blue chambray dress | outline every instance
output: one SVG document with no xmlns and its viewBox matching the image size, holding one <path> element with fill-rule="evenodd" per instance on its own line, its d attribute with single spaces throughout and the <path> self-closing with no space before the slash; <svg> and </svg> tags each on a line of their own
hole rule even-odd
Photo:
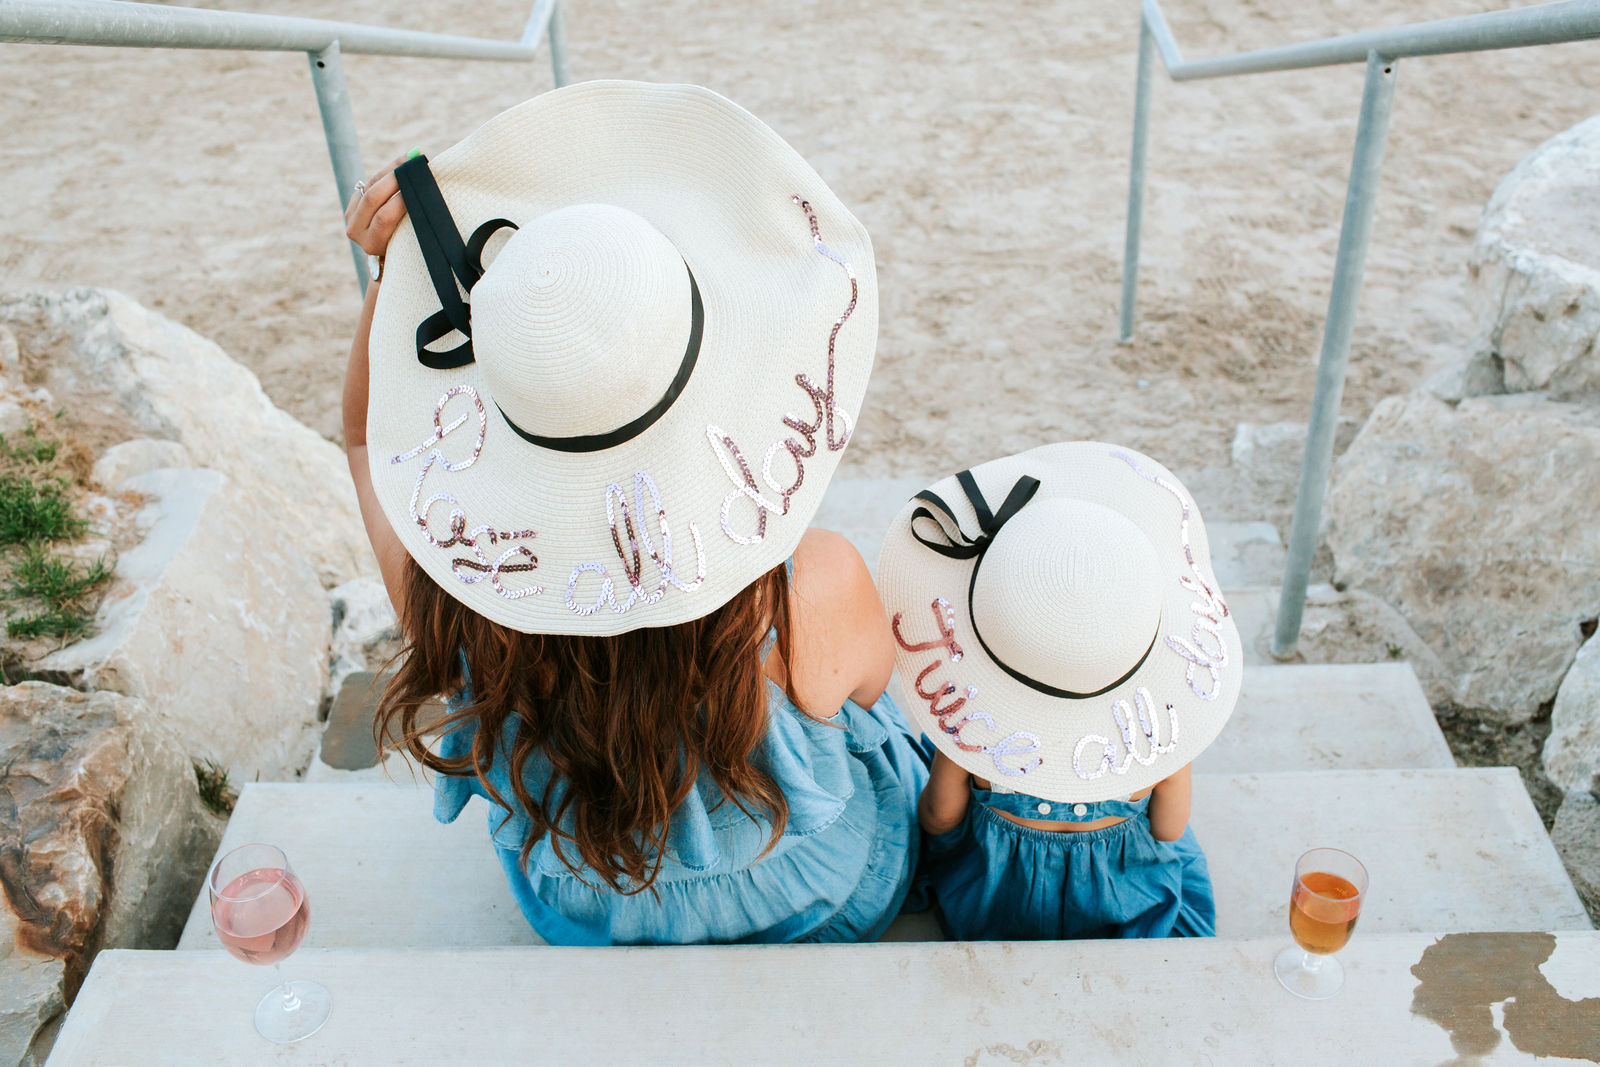
<svg viewBox="0 0 1600 1067">
<path fill-rule="evenodd" d="M 979 789 L 974 783 L 964 822 L 949 832 L 927 837 L 924 879 L 936 892 L 947 934 L 958 940 L 1017 940 L 1215 936 L 1215 907 L 1206 861 L 1190 826 L 1176 842 L 1160 842 L 1151 835 L 1147 812 L 1149 796 L 1135 802 L 1115 800 L 1091 804 L 1046 803 L 1028 795 Z M 1048 832 L 1018 825 L 996 815 L 996 810 L 1035 820 L 1085 822 L 1120 816 L 1127 821 L 1098 831 Z"/>
<path fill-rule="evenodd" d="M 769 679 L 769 728 L 764 742 L 751 759 L 781 787 L 790 809 L 784 832 L 774 849 L 762 857 L 770 836 L 770 822 L 748 816 L 724 797 L 704 772 L 671 821 L 666 857 L 654 890 L 628 896 L 611 890 L 589 870 L 582 881 L 555 856 L 547 834 L 534 847 L 525 869 L 519 853 L 530 826 L 525 815 L 496 805 L 476 776 L 436 779 L 435 817 L 442 822 L 453 822 L 473 794 L 490 801 L 488 828 L 513 896 L 533 929 L 552 945 L 627 945 L 876 941 L 904 903 L 918 857 L 917 798 L 928 776 L 926 759 L 912 738 L 903 713 L 887 693 L 868 709 L 849 701 L 826 723 L 801 713 Z M 501 795 L 509 799 L 510 726 L 488 776 Z M 466 723 L 442 738 L 442 756 L 469 755 L 476 727 Z M 536 752 L 526 764 L 529 793 L 540 797 L 552 771 L 547 758 Z"/>
</svg>

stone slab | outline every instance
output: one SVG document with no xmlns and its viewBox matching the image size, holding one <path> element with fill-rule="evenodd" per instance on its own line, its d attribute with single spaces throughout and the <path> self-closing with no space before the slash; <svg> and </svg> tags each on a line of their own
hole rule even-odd
<svg viewBox="0 0 1600 1067">
<path fill-rule="evenodd" d="M 374 783 L 323 785 L 253 782 L 244 786 L 217 855 L 249 842 L 269 842 L 282 848 L 307 889 L 312 915 L 306 947 L 524 945 L 541 943 L 515 906 L 487 835 L 487 802 L 475 797 L 454 823 L 442 826 L 432 818 L 432 790 L 425 785 Z M 218 948 L 203 888 L 178 943 L 179 950 Z"/>
<path fill-rule="evenodd" d="M 811 525 L 843 534 L 858 549 L 874 575 L 885 532 L 907 502 L 930 482 L 923 479 L 836 479 L 831 481 Z"/>
<path fill-rule="evenodd" d="M 1515 768 L 1462 768 L 1427 770 L 1326 771 L 1244 775 L 1195 775 L 1192 826 L 1207 855 L 1217 901 L 1219 937 L 1260 937 L 1286 930 L 1291 873 L 1299 855 L 1314 847 L 1336 847 L 1353 854 L 1368 867 L 1371 883 L 1360 921 L 1366 932 L 1585 930 L 1592 925 Z"/>
<path fill-rule="evenodd" d="M 1600 933 L 1367 936 L 1361 930 L 1340 956 L 1348 978 L 1340 996 L 1317 1003 L 1296 998 L 1277 985 L 1270 962 L 1288 939 L 600 949 L 302 950 L 283 965 L 287 973 L 321 982 L 332 992 L 333 1013 L 323 1030 L 300 1044 L 273 1047 L 254 1033 L 251 1010 L 272 984 L 272 975 L 221 953 L 102 952 L 59 1035 L 50 1067 L 202 1063 L 210 1065 L 307 1064 L 371 1065 L 640 1063 L 659 1064 L 965 1064 L 987 1067 L 1021 1064 L 1440 1064 L 1471 1048 L 1474 1063 L 1568 1062 L 1592 1051 L 1600 992 Z"/>
<path fill-rule="evenodd" d="M 1242 588 L 1274 586 L 1281 583 L 1286 562 L 1286 549 L 1276 526 L 1266 521 L 1246 522 L 1209 522 L 1205 526 L 1212 557 L 1212 569 L 1217 582 L 1226 594 Z"/>
<path fill-rule="evenodd" d="M 1368 864 L 1374 882 L 1362 928 L 1384 933 L 1420 931 L 1589 929 L 1586 914 L 1514 769 L 1312 772 L 1251 775 L 1196 775 L 1193 825 L 1207 852 L 1218 901 L 1219 935 L 1233 937 L 1273 936 L 1286 928 L 1289 874 L 1298 855 L 1318 845 L 1345 848 Z M 538 943 L 512 901 L 486 836 L 486 804 L 476 798 L 454 825 L 439 826 L 431 818 L 431 793 L 425 788 L 380 784 L 247 785 L 221 847 L 264 840 L 282 846 L 308 888 L 313 914 L 308 947 L 463 947 Z M 191 912 L 179 949 L 216 947 L 203 893 Z M 892 931 L 895 939 L 937 936 L 933 924 L 912 921 Z"/>
<path fill-rule="evenodd" d="M 1246 665 L 1240 699 L 1222 734 L 1194 761 L 1195 772 L 1203 774 L 1315 770 L 1453 768 L 1456 764 L 1413 670 L 1407 662 L 1371 664 L 1306 665 Z"/>
</svg>

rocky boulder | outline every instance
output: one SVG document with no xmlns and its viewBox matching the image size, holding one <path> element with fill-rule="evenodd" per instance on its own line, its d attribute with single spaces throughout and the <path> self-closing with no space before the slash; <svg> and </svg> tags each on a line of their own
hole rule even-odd
<svg viewBox="0 0 1600 1067">
<path fill-rule="evenodd" d="M 1334 470 L 1327 508 L 1327 538 L 1335 559 L 1337 585 L 1369 591 L 1395 606 L 1443 663 L 1450 700 L 1504 722 L 1527 722 L 1553 697 L 1583 638 L 1582 628 L 1600 609 L 1600 438 L 1600 409 L 1550 400 L 1539 394 L 1469 398 L 1454 406 L 1424 391 L 1383 401 Z"/>
<path fill-rule="evenodd" d="M 1551 731 L 1544 744 L 1542 756 L 1543 767 L 1550 780 L 1565 792 L 1600 793 L 1600 641 L 1590 639 L 1581 647 L 1556 696 L 1551 717 Z"/>
<path fill-rule="evenodd" d="M 121 489 L 146 501 L 135 517 L 145 538 L 118 559 L 116 575 L 95 616 L 95 635 L 53 653 L 35 665 L 40 674 L 67 679 L 81 688 L 113 691 L 140 698 L 161 712 L 191 755 L 221 762 L 235 781 L 288 779 L 306 765 L 315 746 L 330 634 L 328 602 L 315 571 L 279 525 L 276 536 L 262 536 L 275 525 L 254 499 L 229 477 L 212 469 L 154 469 L 122 482 Z"/>
<path fill-rule="evenodd" d="M 1554 399 L 1600 401 L 1600 219 L 1600 119 L 1598 115 L 1547 141 L 1528 156 L 1501 182 L 1485 208 L 1468 264 L 1485 330 L 1459 366 L 1449 369 L 1429 384 L 1449 399 L 1502 392 L 1547 391 Z"/>
<path fill-rule="evenodd" d="M 63 1008 L 100 948 L 169 948 L 174 946 L 220 837 L 223 823 L 201 806 L 192 765 L 170 731 L 144 703 L 109 692 L 85 693 L 38 682 L 0 688 L 0 887 L 5 895 L 0 921 L 0 1063 L 17 1063 L 37 1029 Z"/>
<path fill-rule="evenodd" d="M 128 427 L 117 442 L 144 437 L 181 444 L 196 465 L 222 472 L 251 500 L 263 524 L 260 535 L 280 539 L 312 566 L 325 589 L 357 577 L 377 575 L 342 450 L 273 405 L 254 375 L 209 340 L 112 290 L 78 287 L 58 296 L 34 292 L 0 296 L 0 320 L 15 336 L 26 386 L 47 388 L 55 397 L 73 397 L 73 408 L 105 407 L 108 418 Z"/>
<path fill-rule="evenodd" d="M 92 504 L 112 520 L 131 509 L 141 540 L 122 553 L 94 620 L 95 635 L 26 666 L 29 673 L 86 689 L 107 689 L 142 699 L 167 719 L 187 754 L 225 764 L 235 781 L 291 778 L 308 764 L 327 685 L 332 631 L 327 590 L 377 574 L 342 451 L 274 406 L 251 374 L 208 340 L 110 290 L 76 289 L 59 296 L 34 293 L 0 297 L 0 323 L 15 342 L 19 388 L 47 388 L 72 398 L 64 417 L 100 455 L 91 475 L 107 493 Z"/>
<path fill-rule="evenodd" d="M 1185 473 L 1181 476 L 1208 522 L 1234 522 L 1265 521 L 1274 525 L 1285 544 L 1289 536 L 1308 433 L 1307 423 L 1250 424 L 1237 424 L 1228 466 Z M 1336 430 L 1334 456 L 1342 455 L 1361 427 L 1358 420 L 1341 416 Z"/>
</svg>

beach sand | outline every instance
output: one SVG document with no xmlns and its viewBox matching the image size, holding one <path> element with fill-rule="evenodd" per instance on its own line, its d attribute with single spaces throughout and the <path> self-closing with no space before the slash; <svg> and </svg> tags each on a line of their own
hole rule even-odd
<svg viewBox="0 0 1600 1067">
<path fill-rule="evenodd" d="M 1307 420 L 1363 77 L 1359 65 L 1176 85 L 1158 73 L 1152 126 L 1139 331 L 1134 345 L 1116 344 L 1116 323 L 1138 28 L 1137 3 L 1082 0 L 902 3 L 568 0 L 567 27 L 574 76 L 695 82 L 720 91 L 767 121 L 810 161 L 873 233 L 882 299 L 877 369 L 841 476 L 926 476 L 1055 440 L 1090 437 L 1129 443 L 1182 472 L 1224 463 L 1235 423 Z M 0 45 L 0 108 L 7 134 L 0 164 L 0 290 L 115 287 L 210 337 L 255 371 L 278 405 L 338 441 L 340 386 L 358 298 L 305 57 L 295 54 Z M 1463 270 L 1481 207 L 1499 179 L 1537 144 L 1598 110 L 1600 43 L 1403 61 L 1343 412 L 1358 417 L 1459 353 L 1475 328 Z M 346 69 L 368 169 L 417 144 L 437 153 L 501 110 L 552 86 L 549 66 L 348 56 Z M 1481 0 L 1349 0 L 1311 5 L 1255 0 L 1170 0 L 1167 13 L 1179 44 L 1192 58 L 1494 8 Z M 515 39 L 532 4 L 454 0 L 233 0 L 224 7 Z"/>
</svg>

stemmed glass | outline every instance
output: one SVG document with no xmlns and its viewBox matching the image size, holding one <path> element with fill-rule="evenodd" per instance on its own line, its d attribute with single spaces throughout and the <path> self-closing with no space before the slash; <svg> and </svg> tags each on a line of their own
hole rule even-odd
<svg viewBox="0 0 1600 1067">
<path fill-rule="evenodd" d="M 1298 946 L 1283 949 L 1274 960 L 1274 973 L 1282 985 L 1292 993 L 1303 998 L 1315 1000 L 1328 999 L 1343 990 L 1344 969 L 1333 955 L 1345 946 L 1353 933 L 1368 886 L 1367 870 L 1355 857 L 1339 849 L 1320 848 L 1307 851 L 1296 863 L 1289 918 L 1291 933 Z"/>
<path fill-rule="evenodd" d="M 280 964 L 301 945 L 309 925 L 309 909 L 305 889 L 292 870 L 282 849 L 261 843 L 239 846 L 218 859 L 207 876 L 213 923 L 219 939 L 230 954 L 247 963 L 273 966 L 281 985 L 266 995 L 255 1009 L 255 1029 L 268 1040 L 284 1043 L 302 1040 L 319 1030 L 331 1014 L 331 996 L 321 984 L 305 980 L 283 981 Z"/>
</svg>

